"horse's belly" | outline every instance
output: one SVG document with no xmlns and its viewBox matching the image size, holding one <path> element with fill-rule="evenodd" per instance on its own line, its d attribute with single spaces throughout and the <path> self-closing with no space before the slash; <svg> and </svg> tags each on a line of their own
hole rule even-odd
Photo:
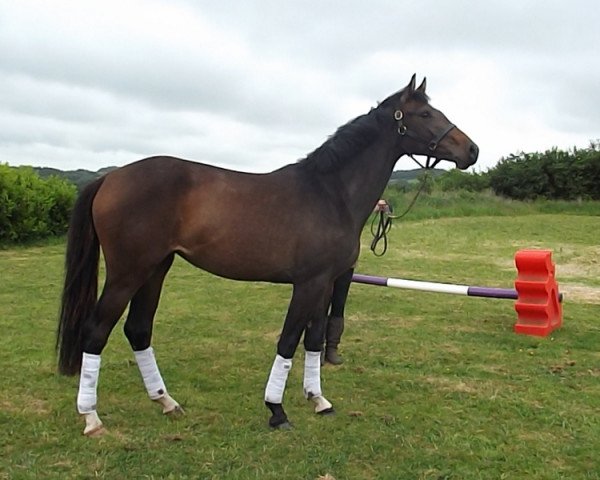
<svg viewBox="0 0 600 480">
<path fill-rule="evenodd" d="M 275 252 L 271 249 L 258 249 L 236 248 L 232 245 L 225 245 L 215 246 L 206 245 L 201 249 L 194 251 L 183 248 L 178 250 L 181 256 L 197 267 L 219 276 L 237 280 L 260 281 L 266 281 L 282 283 L 288 283 L 292 282 L 293 263 L 290 256 L 282 256 L 279 252 Z"/>
</svg>

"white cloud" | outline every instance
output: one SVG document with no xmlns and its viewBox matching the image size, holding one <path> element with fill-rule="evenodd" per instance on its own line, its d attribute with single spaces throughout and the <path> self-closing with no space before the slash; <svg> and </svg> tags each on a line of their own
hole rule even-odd
<svg viewBox="0 0 600 480">
<path fill-rule="evenodd" d="M 127 163 L 149 155 L 166 153 L 247 171 L 267 171 L 295 161 L 317 147 L 339 126 L 405 85 L 413 72 L 427 76 L 432 103 L 475 140 L 481 148 L 480 167 L 491 167 L 501 157 L 520 150 L 581 146 L 600 136 L 600 104 L 599 11 L 591 0 L 574 0 L 568 4 L 528 1 L 451 2 L 390 0 L 344 2 L 344 8 L 333 2 L 277 2 L 270 0 L 238 2 L 136 0 L 72 1 L 0 0 L 0 162 L 94 169 L 109 165 Z"/>
</svg>

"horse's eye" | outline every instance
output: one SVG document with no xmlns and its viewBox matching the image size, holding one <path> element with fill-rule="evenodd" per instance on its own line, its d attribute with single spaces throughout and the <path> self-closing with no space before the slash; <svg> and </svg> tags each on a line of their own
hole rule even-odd
<svg viewBox="0 0 600 480">
<path fill-rule="evenodd" d="M 421 117 L 424 118 L 430 118 L 432 116 L 430 111 L 425 111 L 421 113 Z"/>
</svg>

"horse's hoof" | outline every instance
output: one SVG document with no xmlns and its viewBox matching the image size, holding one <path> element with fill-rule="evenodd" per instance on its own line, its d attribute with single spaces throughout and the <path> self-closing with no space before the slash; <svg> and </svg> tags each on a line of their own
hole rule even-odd
<svg viewBox="0 0 600 480">
<path fill-rule="evenodd" d="M 175 419 L 179 418 L 185 415 L 185 411 L 183 409 L 180 405 L 178 405 L 168 411 L 164 411 L 163 414 L 167 416 L 168 418 Z"/>
<path fill-rule="evenodd" d="M 87 431 L 86 432 L 86 428 L 83 433 L 86 437 L 91 438 L 95 438 L 100 437 L 106 434 L 107 432 L 103 425 L 99 425 Z"/>
<path fill-rule="evenodd" d="M 276 430 L 289 430 L 293 428 L 287 417 L 288 416 L 272 416 L 269 420 L 268 424 L 271 429 Z"/>
<path fill-rule="evenodd" d="M 160 397 L 152 400 L 162 406 L 162 413 L 171 417 L 178 417 L 184 414 L 183 410 L 179 403 L 174 400 L 168 393 L 164 393 L 164 395 Z"/>
<path fill-rule="evenodd" d="M 88 437 L 96 437 L 104 435 L 106 431 L 103 426 L 103 424 L 98 415 L 96 411 L 92 411 L 84 414 L 83 415 L 86 425 L 84 429 L 83 434 Z"/>
<path fill-rule="evenodd" d="M 332 407 L 328 408 L 327 408 L 316 413 L 319 415 L 324 416 L 334 415 L 336 413 L 334 408 Z"/>
<path fill-rule="evenodd" d="M 270 424 L 269 422 L 269 426 L 274 430 L 292 430 L 293 428 L 292 424 L 288 421 L 287 420 L 283 422 L 275 425 Z"/>
<path fill-rule="evenodd" d="M 315 413 L 322 415 L 330 414 L 335 412 L 334 411 L 332 404 L 324 397 L 321 395 L 319 396 L 314 396 L 310 398 L 315 404 Z"/>
<path fill-rule="evenodd" d="M 269 420 L 268 424 L 270 428 L 275 429 L 288 430 L 292 428 L 292 426 L 289 422 L 281 403 L 274 403 L 265 401 L 265 405 L 268 407 L 272 414 Z"/>
</svg>

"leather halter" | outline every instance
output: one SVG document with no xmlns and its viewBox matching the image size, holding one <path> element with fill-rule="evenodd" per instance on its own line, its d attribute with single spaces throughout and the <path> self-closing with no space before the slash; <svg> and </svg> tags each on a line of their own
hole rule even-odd
<svg viewBox="0 0 600 480">
<path fill-rule="evenodd" d="M 426 166 L 424 166 L 410 154 L 409 155 L 421 168 L 425 168 L 427 169 L 434 168 L 441 160 L 435 157 L 434 153 L 440 143 L 451 130 L 455 128 L 455 125 L 451 123 L 441 132 L 431 140 L 426 140 L 407 128 L 403 121 L 404 116 L 402 110 L 396 110 L 393 114 L 398 126 L 397 129 L 399 135 L 409 137 L 423 144 L 427 145 L 431 154 L 427 156 Z M 434 158 L 434 162 L 430 165 L 430 158 Z"/>
<path fill-rule="evenodd" d="M 375 232 L 375 223 L 377 220 L 377 216 L 373 218 L 371 226 L 371 231 L 373 238 L 370 248 L 373 253 L 377 256 L 382 256 L 386 253 L 388 244 L 387 239 L 387 234 L 391 227 L 392 219 L 402 218 L 411 210 L 420 194 L 424 190 L 425 183 L 424 181 L 415 196 L 405 211 L 402 215 L 395 216 L 388 212 L 379 211 L 379 217 L 377 229 Z M 396 110 L 393 114 L 398 126 L 397 129 L 399 135 L 409 137 L 423 144 L 427 145 L 431 153 L 427 157 L 425 165 L 423 165 L 411 154 L 407 154 L 422 168 L 428 170 L 434 168 L 441 160 L 435 157 L 434 153 L 438 145 L 455 126 L 451 123 L 439 134 L 429 141 L 422 138 L 412 131 L 407 128 L 403 121 L 404 116 L 402 110 Z M 377 252 L 377 244 L 383 239 L 384 244 L 381 251 Z M 429 164 L 432 157 L 434 159 L 433 163 Z M 387 214 L 387 220 L 383 217 Z"/>
</svg>

